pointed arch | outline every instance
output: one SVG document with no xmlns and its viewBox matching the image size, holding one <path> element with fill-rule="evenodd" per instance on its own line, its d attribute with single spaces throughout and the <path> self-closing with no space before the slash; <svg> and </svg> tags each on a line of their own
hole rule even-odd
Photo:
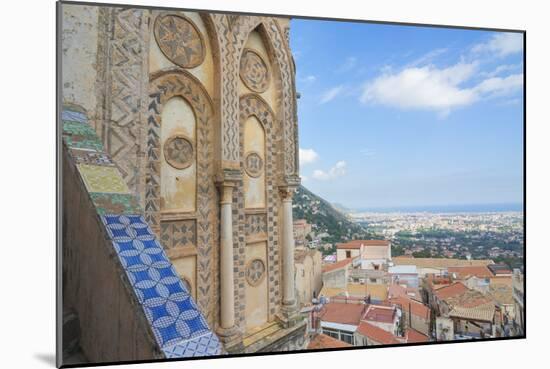
<svg viewBox="0 0 550 369">
<path fill-rule="evenodd" d="M 214 324 L 214 315 L 215 293 L 212 282 L 215 265 L 213 261 L 214 253 L 214 244 L 217 239 L 217 221 L 218 217 L 217 194 L 213 180 L 214 173 L 213 162 L 213 140 L 215 128 L 213 122 L 214 112 L 212 100 L 198 79 L 186 71 L 179 69 L 173 69 L 153 74 L 150 79 L 147 134 L 147 155 L 145 216 L 152 229 L 159 235 L 161 218 L 160 205 L 160 174 L 161 144 L 160 140 L 161 120 L 161 114 L 165 103 L 174 97 L 181 97 L 191 106 L 196 119 L 196 141 L 197 175 L 196 212 L 192 214 L 190 219 L 196 219 L 197 278 L 197 294 L 199 306 L 206 316 L 210 325 Z"/>
<path fill-rule="evenodd" d="M 293 64 L 292 57 L 284 34 L 275 18 L 269 17 L 239 16 L 233 25 L 233 36 L 234 54 L 237 58 L 236 65 L 240 65 L 240 58 L 249 35 L 253 30 L 258 29 L 263 37 L 266 45 L 274 73 L 278 91 L 277 95 L 276 118 L 281 123 L 284 143 L 283 159 L 283 170 L 285 181 L 294 182 L 298 180 L 298 167 L 297 163 L 298 151 L 296 143 L 297 137 L 296 110 L 295 103 L 296 99 Z"/>
</svg>

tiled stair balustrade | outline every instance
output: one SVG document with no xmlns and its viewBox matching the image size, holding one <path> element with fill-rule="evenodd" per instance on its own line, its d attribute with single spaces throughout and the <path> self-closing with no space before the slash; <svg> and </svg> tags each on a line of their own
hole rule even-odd
<svg viewBox="0 0 550 369">
<path fill-rule="evenodd" d="M 63 176 L 76 176 L 63 179 L 64 213 L 63 237 L 64 307 L 75 309 L 79 315 L 83 337 L 81 344 L 83 350 L 90 360 L 111 361 L 220 355 L 225 352 L 218 338 L 212 331 L 176 272 L 159 241 L 144 219 L 136 196 L 131 193 L 116 166 L 105 152 L 101 141 L 88 123 L 86 114 L 77 107 L 65 107 L 62 113 L 63 157 Z M 111 338 L 113 342 L 100 342 Z"/>
</svg>

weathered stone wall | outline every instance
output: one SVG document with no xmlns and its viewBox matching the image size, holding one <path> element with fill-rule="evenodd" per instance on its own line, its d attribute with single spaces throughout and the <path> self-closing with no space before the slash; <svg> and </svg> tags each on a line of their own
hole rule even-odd
<svg viewBox="0 0 550 369">
<path fill-rule="evenodd" d="M 335 270 L 328 273 L 323 273 L 322 275 L 323 283 L 323 287 L 334 288 L 345 288 L 347 285 L 348 274 L 347 269 L 343 268 L 341 269 Z"/>
<path fill-rule="evenodd" d="M 93 362 L 102 362 L 150 359 L 162 357 L 159 351 L 146 321 L 145 316 L 135 302 L 131 292 L 131 287 L 123 282 L 123 273 L 106 233 L 74 164 L 69 161 L 66 147 L 63 151 L 63 305 L 64 311 L 73 310 L 77 312 L 81 331 L 80 345 L 87 359 Z"/>
<path fill-rule="evenodd" d="M 62 25 L 61 42 L 62 93 L 63 102 L 77 104 L 85 108 L 88 113 L 88 117 L 93 125 L 97 118 L 96 112 L 97 98 L 96 94 L 97 74 L 98 32 L 98 18 L 99 8 L 95 6 L 89 6 L 65 4 L 62 7 L 61 21 Z"/>
</svg>

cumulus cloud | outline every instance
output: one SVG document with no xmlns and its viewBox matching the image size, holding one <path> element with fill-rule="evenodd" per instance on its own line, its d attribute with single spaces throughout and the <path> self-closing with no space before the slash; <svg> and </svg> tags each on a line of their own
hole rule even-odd
<svg viewBox="0 0 550 369">
<path fill-rule="evenodd" d="M 491 39 L 486 42 L 475 45 L 471 50 L 475 53 L 489 52 L 501 57 L 507 56 L 513 54 L 523 51 L 523 34 L 519 33 L 499 33 L 494 35 Z"/>
<path fill-rule="evenodd" d="M 398 73 L 385 73 L 365 85 L 359 101 L 366 103 L 374 103 L 406 109 L 425 109 L 442 111 L 469 104 L 476 100 L 476 94 L 472 90 L 460 88 L 460 84 L 469 79 L 477 69 L 477 63 L 459 63 L 450 67 L 441 69 L 431 66 L 406 68 Z"/>
<path fill-rule="evenodd" d="M 397 72 L 388 71 L 364 85 L 360 99 L 362 103 L 366 104 L 370 103 L 405 109 L 431 110 L 439 113 L 440 117 L 446 117 L 452 109 L 472 104 L 484 97 L 490 97 L 509 94 L 523 87 L 523 74 L 515 74 L 504 77 L 494 77 L 495 73 L 473 86 L 465 87 L 465 83 L 472 80 L 478 69 L 478 62 L 467 63 L 461 62 L 446 68 L 438 68 L 432 65 L 421 67 L 409 67 Z M 497 74 L 510 68 L 506 66 L 495 70 Z M 482 77 L 482 72 L 477 74 Z"/>
<path fill-rule="evenodd" d="M 330 102 L 344 91 L 344 86 L 340 85 L 341 86 L 337 86 L 325 91 L 322 95 L 319 104 L 324 104 Z"/>
<path fill-rule="evenodd" d="M 305 149 L 299 148 L 299 160 L 301 165 L 304 165 L 309 164 L 315 162 L 318 158 L 319 157 L 317 153 L 312 149 Z"/>
<path fill-rule="evenodd" d="M 325 181 L 334 179 L 343 176 L 347 173 L 347 165 L 345 161 L 338 161 L 335 166 L 331 168 L 327 171 L 325 171 L 318 169 L 313 171 L 312 177 L 315 179 Z"/>
</svg>

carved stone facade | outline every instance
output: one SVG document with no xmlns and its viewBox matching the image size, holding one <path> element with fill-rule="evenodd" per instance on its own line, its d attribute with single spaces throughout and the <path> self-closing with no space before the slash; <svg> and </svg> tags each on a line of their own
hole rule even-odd
<svg viewBox="0 0 550 369">
<path fill-rule="evenodd" d="M 284 207 L 291 204 L 290 197 L 282 198 L 280 193 L 290 193 L 299 184 L 296 109 L 293 60 L 288 43 L 290 19 L 174 11 L 101 7 L 97 12 L 97 44 L 93 66 L 96 77 L 94 103 L 95 110 L 90 112 L 94 126 L 131 192 L 136 194 L 144 211 L 146 220 L 157 235 L 183 281 L 192 292 L 207 321 L 219 334 L 227 349 L 232 352 L 299 349 L 301 325 L 292 304 L 283 306 L 283 301 L 293 302 L 294 279 L 283 276 L 283 258 L 292 257 L 294 245 L 292 230 L 283 230 L 283 225 L 293 223 Z M 273 337 L 255 336 L 264 326 L 279 327 Z M 83 160 L 102 160 L 81 155 Z"/>
</svg>

